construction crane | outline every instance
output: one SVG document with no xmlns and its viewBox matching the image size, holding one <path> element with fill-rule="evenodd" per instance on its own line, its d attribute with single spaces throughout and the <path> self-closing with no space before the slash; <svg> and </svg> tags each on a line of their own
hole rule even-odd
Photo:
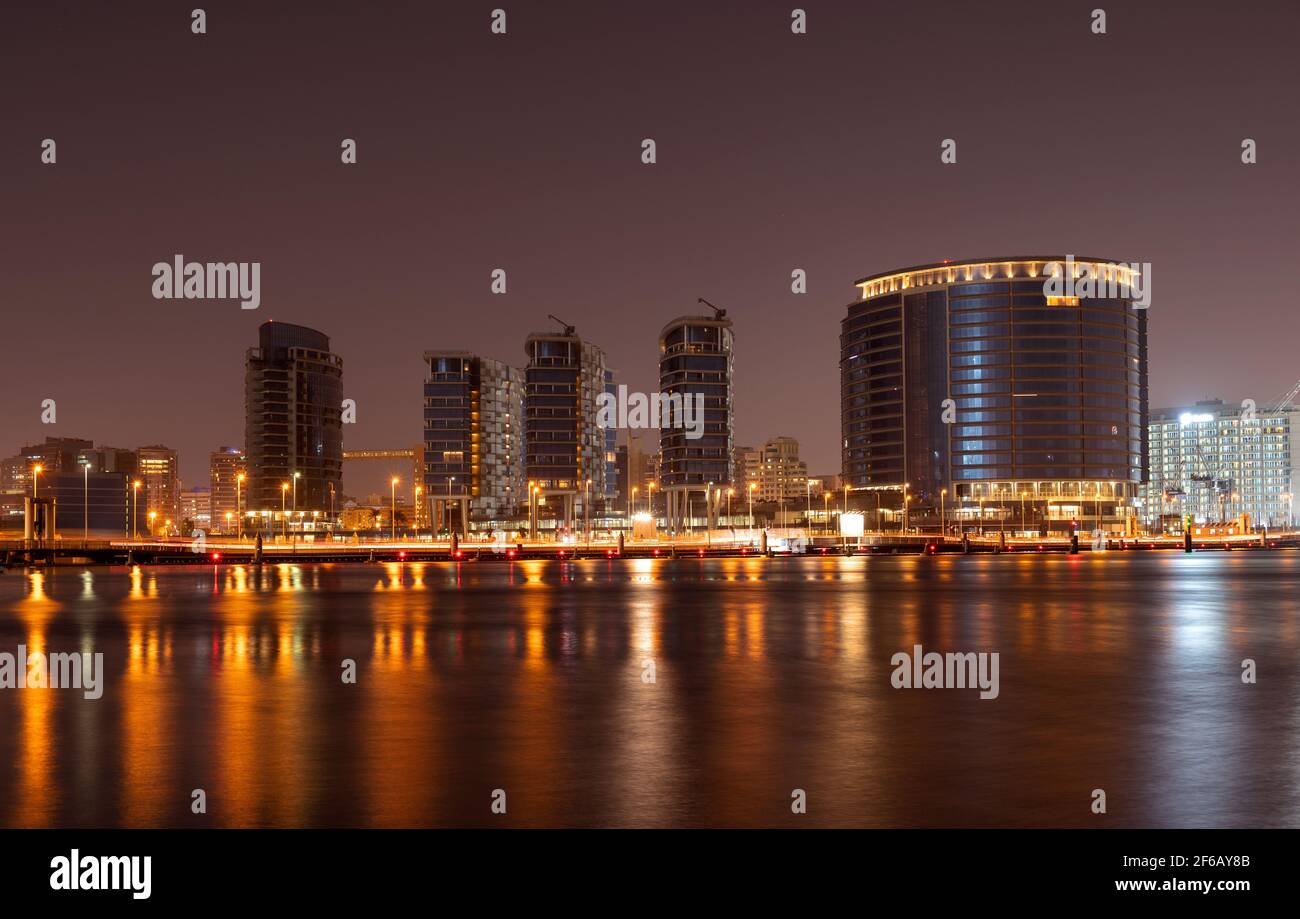
<svg viewBox="0 0 1300 919">
<path fill-rule="evenodd" d="M 552 319 L 564 328 L 564 335 L 569 336 L 573 336 L 575 333 L 576 327 L 555 316 L 552 314 L 548 314 L 548 318 Z"/>
<path fill-rule="evenodd" d="M 1297 396 L 1300 396 L 1300 381 L 1298 381 L 1285 396 L 1273 403 L 1267 410 L 1270 411 L 1285 411 L 1291 408 Z"/>
<path fill-rule="evenodd" d="M 697 302 L 706 305 L 715 311 L 715 319 L 722 319 L 726 317 L 726 310 L 718 307 L 706 299 L 698 297 Z"/>
</svg>

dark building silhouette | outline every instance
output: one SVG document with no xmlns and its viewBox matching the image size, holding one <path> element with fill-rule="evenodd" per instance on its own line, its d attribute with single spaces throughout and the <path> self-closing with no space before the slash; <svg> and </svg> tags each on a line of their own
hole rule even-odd
<svg viewBox="0 0 1300 919">
<path fill-rule="evenodd" d="M 607 472 L 606 431 L 598 425 L 598 405 L 607 383 L 604 351 L 579 337 L 570 325 L 561 332 L 539 332 L 528 335 L 525 345 L 528 361 L 524 370 L 525 394 L 526 479 L 537 488 L 539 497 L 553 499 L 551 516 L 572 528 L 579 508 L 605 501 Z"/>
<path fill-rule="evenodd" d="M 685 316 L 674 319 L 662 329 L 659 339 L 660 440 L 661 464 L 659 476 L 666 509 L 667 525 L 671 532 L 679 531 L 690 512 L 692 494 L 699 494 L 698 508 L 706 510 L 706 518 L 712 522 L 735 475 L 732 469 L 734 444 L 733 404 L 734 338 L 731 322 L 721 310 L 714 316 Z M 679 421 L 665 426 L 662 408 L 666 403 L 673 414 L 690 399 L 695 404 L 701 395 L 703 407 L 702 432 L 698 438 Z"/>
<path fill-rule="evenodd" d="M 319 331 L 292 324 L 270 321 L 259 327 L 259 344 L 246 353 L 245 394 L 246 423 L 245 437 L 248 477 L 245 507 L 248 511 L 281 511 L 282 487 L 286 485 L 284 505 L 288 510 L 329 512 L 332 488 L 337 500 L 341 493 L 342 451 L 342 359 L 330 351 L 329 337 Z"/>
</svg>

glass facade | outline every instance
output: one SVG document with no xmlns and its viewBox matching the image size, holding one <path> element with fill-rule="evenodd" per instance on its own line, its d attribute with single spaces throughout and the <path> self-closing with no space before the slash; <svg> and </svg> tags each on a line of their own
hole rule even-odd
<svg viewBox="0 0 1300 919">
<path fill-rule="evenodd" d="M 342 411 L 341 358 L 329 351 L 329 337 L 313 329 L 280 322 L 266 322 L 259 329 L 259 345 L 246 353 L 246 450 L 249 477 L 245 511 L 280 511 L 282 484 L 289 483 L 299 511 L 328 511 L 333 501 L 341 496 L 342 452 Z M 294 473 L 299 473 L 294 489 Z"/>
<path fill-rule="evenodd" d="M 1147 347 L 1145 310 L 1135 309 L 1129 296 L 1058 297 L 1047 294 L 1045 268 L 1056 260 L 1046 257 L 935 266 L 858 281 L 865 297 L 849 306 L 841 330 L 842 445 L 845 480 L 854 487 L 907 487 L 921 501 L 931 501 L 946 487 L 954 499 L 1024 495 L 1106 498 L 1114 510 L 1127 501 L 1146 476 Z"/>
<path fill-rule="evenodd" d="M 732 462 L 734 446 L 732 384 L 734 339 L 730 320 L 701 317 L 682 317 L 668 324 L 660 334 L 659 388 L 662 397 L 696 400 L 703 396 L 703 434 L 697 438 L 688 437 L 686 428 L 663 426 L 660 431 L 661 467 L 660 480 L 664 489 L 683 488 L 706 489 L 711 482 L 716 488 L 732 483 Z"/>
<path fill-rule="evenodd" d="M 546 493 L 563 493 L 589 496 L 593 502 L 605 497 L 607 468 L 605 431 L 597 425 L 599 398 L 606 388 L 606 369 L 602 350 L 572 334 L 536 333 L 528 337 L 525 347 L 529 360 L 524 372 L 525 398 L 526 477 Z"/>
</svg>

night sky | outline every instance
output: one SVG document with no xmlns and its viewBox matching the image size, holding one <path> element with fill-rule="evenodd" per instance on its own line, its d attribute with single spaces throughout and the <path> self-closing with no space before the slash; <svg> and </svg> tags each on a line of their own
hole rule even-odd
<svg viewBox="0 0 1300 919">
<path fill-rule="evenodd" d="M 1152 263 L 1151 406 L 1217 396 L 1266 402 L 1300 378 L 1295 291 L 1300 132 L 1296 116 L 1298 3 L 1290 2 L 823 2 L 806 0 L 808 35 L 790 33 L 791 2 L 276 2 L 177 3 L 7 3 L 0 31 L 0 302 L 4 365 L 0 456 L 48 436 L 80 436 L 122 447 L 161 442 L 179 449 L 184 483 L 206 484 L 208 451 L 243 440 L 243 354 L 267 318 L 320 328 L 344 360 L 344 395 L 358 401 L 358 424 L 344 427 L 345 449 L 407 447 L 421 440 L 422 350 L 458 347 L 522 365 L 524 337 L 556 313 L 605 350 L 622 383 L 654 389 L 659 328 L 706 297 L 728 309 L 736 324 L 737 442 L 756 445 L 778 433 L 798 437 L 814 474 L 839 471 L 838 328 L 859 276 L 940 259 L 1059 252 Z M 262 308 L 243 312 L 234 300 L 153 300 L 151 266 L 178 253 L 197 261 L 261 261 Z M 378 468 L 366 481 L 347 474 L 349 492 L 364 492 L 388 473 Z M 359 164 L 340 164 L 340 141 L 356 138 Z M 1108 35 L 1091 34 L 1090 9 L 1106 8 Z M 207 10 L 208 34 L 190 34 L 190 9 Z M 1241 140 L 1258 141 L 1258 165 L 1241 165 Z M 941 139 L 957 140 L 958 164 L 940 164 Z M 791 269 L 808 271 L 808 294 L 790 293 Z M 57 140 L 58 165 L 40 164 L 40 142 Z M 507 10 L 507 35 L 489 33 L 494 6 Z M 508 294 L 491 295 L 489 273 L 508 271 Z M 655 138 L 659 163 L 642 166 L 640 142 Z M 57 399 L 57 425 L 39 423 L 44 398 Z"/>
</svg>

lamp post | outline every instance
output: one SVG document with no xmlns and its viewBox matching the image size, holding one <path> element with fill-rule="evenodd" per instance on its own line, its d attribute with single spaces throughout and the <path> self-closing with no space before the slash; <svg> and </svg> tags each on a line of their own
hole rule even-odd
<svg viewBox="0 0 1300 919">
<path fill-rule="evenodd" d="M 298 480 L 301 476 L 301 472 L 295 471 L 292 476 L 293 484 L 293 504 L 292 508 L 295 512 L 297 511 L 296 498 L 296 492 Z"/>
<path fill-rule="evenodd" d="M 83 463 L 83 542 L 88 542 L 88 479 L 89 463 Z"/>
<path fill-rule="evenodd" d="M 236 475 L 237 496 L 236 509 L 235 513 L 237 520 L 238 538 L 242 542 L 242 531 L 243 517 L 241 504 L 242 494 L 242 484 L 246 478 L 245 474 L 241 472 Z"/>
<path fill-rule="evenodd" d="M 753 495 L 758 483 L 750 482 L 747 489 L 748 495 L 748 506 L 749 524 L 751 531 L 756 526 L 752 507 L 753 499 Z"/>
<path fill-rule="evenodd" d="M 946 537 L 946 528 L 945 501 L 947 492 L 947 488 L 942 488 L 940 493 L 941 505 L 941 528 L 940 533 L 941 539 Z"/>
<path fill-rule="evenodd" d="M 456 477 L 451 475 L 448 480 L 448 487 L 446 507 L 446 513 L 448 534 L 449 542 L 451 537 L 452 525 L 451 504 L 450 504 L 454 482 Z"/>
<path fill-rule="evenodd" d="M 810 533 L 812 529 L 811 508 L 811 487 L 813 480 L 806 478 L 806 501 L 807 505 L 806 510 L 806 517 Z"/>
<path fill-rule="evenodd" d="M 823 496 L 824 508 L 824 533 L 830 533 L 829 522 L 829 515 L 828 504 L 831 494 L 829 491 L 825 491 Z"/>
<path fill-rule="evenodd" d="M 729 526 L 731 525 L 732 512 L 731 501 L 732 497 L 734 494 L 734 488 L 729 487 L 727 490 L 727 515 Z"/>
<path fill-rule="evenodd" d="M 33 466 L 33 500 L 37 498 L 38 481 L 40 473 L 43 471 L 43 467 L 39 463 Z"/>
<path fill-rule="evenodd" d="M 225 512 L 226 524 L 226 533 L 228 534 L 230 527 L 231 529 L 232 516 L 233 516 L 231 512 Z"/>
<path fill-rule="evenodd" d="M 629 498 L 628 523 L 630 529 L 632 516 L 635 511 L 635 503 L 636 497 L 640 488 L 633 486 Z"/>
<path fill-rule="evenodd" d="M 286 502 L 288 491 L 290 487 L 288 483 L 282 483 L 282 538 L 287 539 L 287 527 Z"/>
<path fill-rule="evenodd" d="M 147 515 L 149 520 L 149 533 L 152 538 L 155 534 L 155 523 L 157 514 L 156 511 L 149 511 Z"/>
<path fill-rule="evenodd" d="M 655 488 L 655 483 L 651 481 L 647 483 L 647 497 L 648 511 L 653 521 L 654 518 L 653 499 L 653 492 Z"/>
<path fill-rule="evenodd" d="M 593 481 L 591 478 L 586 478 L 584 485 L 584 528 L 586 535 L 586 541 L 589 545 L 591 540 L 590 527 L 590 492 Z"/>
<path fill-rule="evenodd" d="M 910 501 L 910 497 L 908 494 L 910 487 L 910 483 L 904 483 L 903 492 L 903 532 L 905 532 L 907 528 L 908 518 L 908 504 Z"/>
<path fill-rule="evenodd" d="M 711 532 L 713 520 L 713 501 L 715 500 L 712 494 L 714 483 L 709 481 L 706 493 L 705 522 L 706 532 L 706 542 L 711 548 Z"/>
<path fill-rule="evenodd" d="M 132 539 L 138 539 L 138 517 L 137 513 L 138 507 L 138 495 L 141 484 L 140 480 L 135 480 L 132 484 L 133 493 L 132 504 Z"/>
<path fill-rule="evenodd" d="M 395 495 L 396 487 L 399 482 L 399 478 L 394 476 L 391 480 L 391 519 L 390 523 L 391 527 L 391 541 L 396 542 L 396 526 Z M 450 482 L 449 484 L 449 497 L 450 495 Z"/>
</svg>

